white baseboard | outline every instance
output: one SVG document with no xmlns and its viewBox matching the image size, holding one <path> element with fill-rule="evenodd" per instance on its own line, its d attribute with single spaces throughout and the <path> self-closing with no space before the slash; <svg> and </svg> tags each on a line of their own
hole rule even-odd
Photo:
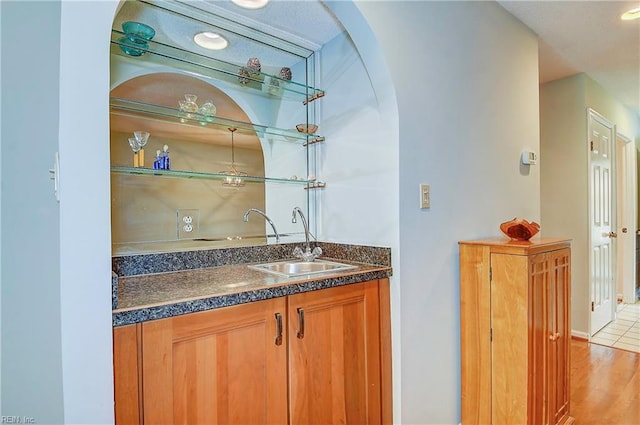
<svg viewBox="0 0 640 425">
<path fill-rule="evenodd" d="M 585 332 L 577 331 L 572 329 L 571 334 L 571 336 L 580 339 L 589 340 L 589 334 Z"/>
</svg>

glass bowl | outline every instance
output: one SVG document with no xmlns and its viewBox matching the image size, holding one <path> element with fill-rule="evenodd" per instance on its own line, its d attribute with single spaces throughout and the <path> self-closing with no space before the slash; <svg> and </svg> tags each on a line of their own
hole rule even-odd
<svg viewBox="0 0 640 425">
<path fill-rule="evenodd" d="M 120 49 L 126 54 L 132 56 L 141 56 L 145 51 L 140 49 L 147 49 L 149 45 L 145 42 L 135 42 L 131 41 L 129 37 L 120 37 L 118 41 Z"/>
<path fill-rule="evenodd" d="M 128 21 L 121 24 L 124 32 L 130 40 L 136 43 L 145 43 L 145 40 L 151 40 L 155 35 L 155 30 L 151 27 L 145 24 L 133 21 Z"/>
</svg>

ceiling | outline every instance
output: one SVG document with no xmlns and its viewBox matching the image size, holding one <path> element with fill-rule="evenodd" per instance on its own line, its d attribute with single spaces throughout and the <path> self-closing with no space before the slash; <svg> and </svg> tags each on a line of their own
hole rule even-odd
<svg viewBox="0 0 640 425">
<path fill-rule="evenodd" d="M 503 7 L 534 31 L 539 37 L 539 58 L 540 82 L 544 83 L 582 72 L 586 73 L 614 97 L 637 112 L 640 110 L 640 21 L 622 21 L 618 18 L 624 12 L 639 5 L 638 1 L 498 1 Z"/>
<path fill-rule="evenodd" d="M 534 31 L 539 36 L 539 60 L 540 82 L 544 83 L 579 73 L 584 72 L 605 88 L 612 96 L 636 111 L 640 111 L 640 21 L 622 21 L 618 18 L 624 12 L 640 5 L 638 1 L 574 1 L 560 1 L 540 0 L 536 1 L 498 0 L 499 4 Z M 214 2 L 219 8 L 253 21 L 255 25 L 265 21 L 270 24 L 263 29 L 274 28 L 283 33 L 294 35 L 296 39 L 310 41 L 309 47 L 319 47 L 342 31 L 342 26 L 322 2 L 314 1 L 272 1 L 266 8 L 255 10 L 243 10 L 228 1 Z M 308 22 L 313 22 L 313 31 L 309 31 Z"/>
<path fill-rule="evenodd" d="M 638 1 L 558 1 L 542 0 L 536 1 L 498 0 L 499 4 L 534 31 L 539 37 L 539 63 L 541 83 L 584 72 L 600 84 L 613 96 L 636 111 L 640 111 L 640 20 L 623 22 L 618 17 L 625 11 L 639 5 Z M 318 50 L 321 46 L 343 31 L 343 27 L 323 2 L 315 0 L 301 0 L 291 1 L 273 0 L 261 9 L 252 10 L 239 8 L 229 0 L 199 0 L 187 2 L 191 5 L 292 42 L 312 51 Z M 194 27 L 158 21 L 159 17 L 143 16 L 134 10 L 118 17 L 122 20 L 139 19 L 161 29 L 159 37 L 165 36 L 189 43 Z M 270 58 L 266 52 L 260 51 L 264 71 L 284 65 L 287 58 L 279 57 Z M 250 45 L 244 51 L 238 42 L 235 49 L 225 49 L 230 52 L 235 51 L 239 56 L 228 59 L 232 62 L 239 63 L 256 54 Z"/>
</svg>

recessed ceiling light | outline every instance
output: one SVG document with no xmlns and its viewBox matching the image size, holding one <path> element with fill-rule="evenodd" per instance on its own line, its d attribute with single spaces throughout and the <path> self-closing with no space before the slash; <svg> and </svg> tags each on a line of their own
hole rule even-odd
<svg viewBox="0 0 640 425">
<path fill-rule="evenodd" d="M 206 31 L 195 34 L 193 38 L 195 43 L 204 48 L 211 50 L 220 50 L 225 49 L 228 45 L 228 41 L 224 37 L 217 33 Z"/>
<path fill-rule="evenodd" d="M 233 3 L 240 7 L 250 9 L 258 9 L 263 7 L 267 4 L 269 0 L 232 0 Z"/>
<path fill-rule="evenodd" d="M 619 17 L 623 20 L 630 20 L 639 19 L 640 17 L 640 7 L 638 7 L 628 11 L 623 14 Z"/>
</svg>

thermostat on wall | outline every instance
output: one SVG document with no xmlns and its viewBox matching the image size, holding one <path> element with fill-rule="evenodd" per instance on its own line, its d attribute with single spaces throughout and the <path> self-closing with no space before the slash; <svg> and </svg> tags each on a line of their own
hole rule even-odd
<svg viewBox="0 0 640 425">
<path fill-rule="evenodd" d="M 526 152 L 522 152 L 521 159 L 522 164 L 527 165 L 533 165 L 537 164 L 537 154 L 534 152 L 528 151 L 524 151 Z"/>
</svg>

